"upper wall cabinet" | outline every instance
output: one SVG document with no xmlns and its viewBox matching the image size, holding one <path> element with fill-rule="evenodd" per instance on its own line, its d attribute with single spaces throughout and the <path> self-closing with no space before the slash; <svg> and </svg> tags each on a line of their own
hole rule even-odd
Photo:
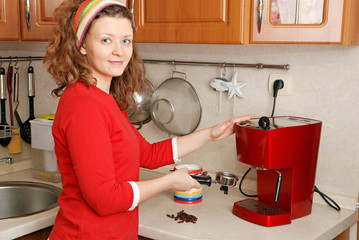
<svg viewBox="0 0 359 240">
<path fill-rule="evenodd" d="M 53 26 L 55 25 L 53 18 L 53 12 L 58 5 L 64 0 L 20 0 L 20 8 L 21 32 L 21 40 L 36 41 L 46 41 L 51 38 Z M 29 4 L 27 7 L 27 2 Z M 8 0 L 13 1 L 15 0 Z"/>
<path fill-rule="evenodd" d="M 48 41 L 51 37 L 53 28 L 55 24 L 53 17 L 53 11 L 65 0 L 0 0 L 0 40 L 13 41 Z M 121 2 L 126 3 L 126 0 L 120 0 Z"/>
<path fill-rule="evenodd" d="M 0 0 L 0 40 L 17 41 L 21 40 L 36 41 L 46 41 L 50 38 L 54 24 L 52 15 L 54 10 L 63 0 Z"/>
<path fill-rule="evenodd" d="M 19 40 L 20 31 L 20 27 L 18 15 L 19 9 L 19 3 L 18 1 L 10 0 L 0 0 L 0 40 Z"/>
<path fill-rule="evenodd" d="M 136 40 L 140 42 L 185 43 L 215 43 L 238 44 L 263 44 L 267 43 L 278 44 L 336 44 L 351 45 L 358 44 L 359 38 L 359 0 L 353 0 L 246 0 L 131 0 L 134 4 L 134 17 L 137 28 Z"/>
<path fill-rule="evenodd" d="M 251 4 L 251 24 L 250 43 L 296 43 L 313 44 L 317 43 L 324 44 L 337 44 L 350 45 L 359 44 L 359 25 L 358 23 L 359 1 L 355 0 L 284 0 L 253 0 Z"/>
<path fill-rule="evenodd" d="M 135 0 L 129 2 L 134 2 L 134 18 L 137 29 L 135 36 L 137 42 L 185 43 L 222 43 L 245 44 L 245 13 L 244 0 Z"/>
</svg>

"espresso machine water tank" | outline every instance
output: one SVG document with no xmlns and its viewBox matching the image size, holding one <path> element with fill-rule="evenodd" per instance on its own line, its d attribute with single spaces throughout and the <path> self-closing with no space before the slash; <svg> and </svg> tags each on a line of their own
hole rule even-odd
<svg viewBox="0 0 359 240">
<path fill-rule="evenodd" d="M 257 170 L 257 178 L 258 200 L 249 199 L 241 201 L 235 203 L 233 209 L 234 214 L 246 220 L 265 226 L 273 226 L 291 223 L 290 220 L 307 215 L 311 213 L 316 170 L 322 121 L 298 117 L 286 116 L 284 117 L 261 118 L 251 120 L 251 124 L 239 125 L 238 123 L 235 127 L 236 141 L 236 147 L 238 160 L 249 165 Z"/>
</svg>

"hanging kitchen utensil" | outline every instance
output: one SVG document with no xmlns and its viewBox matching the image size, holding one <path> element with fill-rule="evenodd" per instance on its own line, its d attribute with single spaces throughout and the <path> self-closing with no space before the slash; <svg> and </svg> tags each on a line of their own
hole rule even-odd
<svg viewBox="0 0 359 240">
<path fill-rule="evenodd" d="M 219 92 L 219 103 L 216 107 L 216 110 L 218 115 L 221 114 L 222 110 L 222 92 L 224 91 L 228 91 L 228 88 L 225 86 L 223 86 L 223 82 L 227 82 L 229 81 L 225 78 L 226 72 L 224 64 L 222 69 L 221 67 L 221 75 L 218 79 L 218 77 L 210 82 L 210 85 L 213 89 L 214 90 Z"/>
<path fill-rule="evenodd" d="M 173 71 L 172 77 L 164 81 L 154 92 L 151 99 L 151 117 L 155 124 L 162 130 L 170 134 L 180 136 L 192 133 L 198 126 L 201 120 L 202 110 L 201 103 L 197 93 L 193 86 L 187 81 L 185 73 L 181 72 Z M 184 78 L 174 77 L 176 73 L 184 75 Z"/>
<path fill-rule="evenodd" d="M 22 151 L 22 146 L 20 134 L 22 126 L 22 122 L 17 119 L 20 128 L 13 129 L 12 132 L 18 135 L 13 136 L 8 146 L 8 152 L 11 154 L 21 153 Z M 13 98 L 15 106 L 14 112 L 15 118 L 19 117 L 17 112 L 17 108 L 19 104 L 18 98 L 19 96 L 19 75 L 18 71 L 19 67 L 17 67 L 17 61 L 14 67 L 15 67 L 15 71 L 13 85 L 14 86 L 13 93 Z"/>
<path fill-rule="evenodd" d="M 5 70 L 0 64 L 0 92 L 1 110 L 1 115 L 0 130 L 6 131 L 6 129 L 8 125 L 6 121 L 6 104 L 5 106 L 6 98 L 6 87 L 5 74 Z M 0 138 L 0 145 L 5 146 L 6 146 L 10 143 L 11 137 L 7 137 L 5 138 Z"/>
<path fill-rule="evenodd" d="M 7 85 L 9 100 L 9 105 L 10 113 L 9 111 L 10 117 L 10 123 L 12 127 L 14 126 L 13 117 L 12 99 L 12 84 L 13 70 L 13 66 L 8 65 L 10 66 L 9 67 L 7 75 Z"/>
<path fill-rule="evenodd" d="M 138 126 L 137 129 L 141 129 L 142 125 L 147 123 L 151 121 L 150 106 L 151 98 L 154 91 L 154 88 L 151 82 L 147 79 L 146 79 L 145 84 L 146 82 L 146 85 L 142 87 L 140 91 L 135 91 L 133 95 L 134 107 L 130 107 L 125 111 L 128 113 L 130 121 L 132 124 Z"/>
<path fill-rule="evenodd" d="M 34 106 L 35 88 L 34 69 L 33 67 L 29 65 L 28 68 L 27 73 L 28 87 L 29 107 L 29 117 L 23 124 L 23 133 L 21 133 L 21 137 L 22 136 L 24 141 L 28 143 L 31 143 L 31 126 L 30 121 L 34 119 L 35 119 L 34 112 Z"/>
<path fill-rule="evenodd" d="M 14 100 L 15 106 L 14 113 L 15 119 L 16 119 L 20 129 L 20 134 L 22 139 L 25 140 L 27 135 L 25 133 L 25 129 L 23 125 L 23 123 L 18 112 L 17 113 L 17 109 L 19 105 L 19 75 L 18 73 L 16 74 L 15 72 L 14 79 Z"/>
</svg>

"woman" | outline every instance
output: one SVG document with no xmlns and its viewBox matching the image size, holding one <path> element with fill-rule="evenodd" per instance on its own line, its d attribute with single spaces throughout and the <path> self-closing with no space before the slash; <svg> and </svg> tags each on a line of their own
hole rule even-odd
<svg viewBox="0 0 359 240">
<path fill-rule="evenodd" d="M 198 149 L 208 142 L 222 139 L 233 133 L 233 123 L 248 120 L 251 116 L 242 117 L 184 136 L 152 144 L 148 143 L 131 124 L 125 111 L 128 107 L 134 91 L 144 84 L 144 68 L 133 43 L 132 15 L 128 9 L 116 0 L 69 0 L 61 4 L 55 12 L 55 18 L 58 22 L 53 39 L 48 46 L 45 61 L 49 71 L 56 80 L 58 87 L 52 91 L 57 96 L 61 96 L 53 125 L 53 134 L 58 165 L 62 178 L 63 191 L 58 201 L 60 208 L 49 240 L 66 239 L 137 239 L 138 229 L 138 205 L 155 195 L 170 189 L 180 191 L 184 191 L 200 187 L 199 183 L 189 176 L 188 169 L 179 170 L 159 178 L 146 181 L 139 181 L 139 168 L 143 167 L 152 169 L 177 162 L 182 157 Z"/>
</svg>

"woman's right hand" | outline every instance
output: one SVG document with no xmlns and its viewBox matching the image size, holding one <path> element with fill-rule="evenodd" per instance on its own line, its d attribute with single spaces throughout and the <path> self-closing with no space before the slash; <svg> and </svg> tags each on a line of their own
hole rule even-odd
<svg viewBox="0 0 359 240">
<path fill-rule="evenodd" d="M 170 190 L 177 191 L 189 191 L 193 188 L 202 188 L 199 182 L 190 176 L 188 172 L 190 170 L 187 168 L 183 168 L 174 171 L 168 174 L 161 177 L 143 181 L 136 182 L 140 192 L 140 197 L 139 204 L 140 204 L 152 197 L 164 191 Z"/>
<path fill-rule="evenodd" d="M 171 184 L 170 189 L 174 191 L 189 191 L 193 188 L 201 188 L 201 187 L 200 183 L 193 178 L 188 174 L 189 169 L 187 168 L 183 168 L 176 170 L 167 175 L 167 177 Z"/>
</svg>

